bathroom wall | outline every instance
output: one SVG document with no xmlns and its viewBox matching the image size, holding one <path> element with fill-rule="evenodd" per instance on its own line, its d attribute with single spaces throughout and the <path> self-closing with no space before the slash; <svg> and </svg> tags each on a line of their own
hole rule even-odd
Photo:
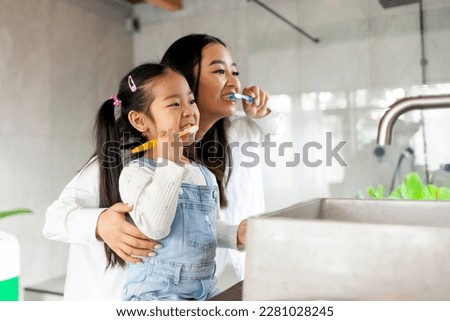
<svg viewBox="0 0 450 321">
<path fill-rule="evenodd" d="M 277 154 L 277 167 L 264 166 L 266 201 L 268 210 L 280 208 L 301 200 L 322 196 L 347 197 L 364 194 L 368 185 L 384 184 L 389 187 L 400 152 L 408 145 L 413 146 L 422 161 L 412 168 L 408 159 L 402 173 L 412 170 L 423 170 L 423 152 L 417 114 L 406 117 L 404 123 L 396 125 L 394 145 L 386 148 L 385 157 L 377 159 L 374 155 L 377 122 L 386 107 L 399 98 L 409 95 L 427 94 L 450 92 L 449 86 L 443 91 L 435 84 L 450 83 L 450 57 L 446 54 L 450 49 L 450 3 L 445 0 L 424 0 L 425 53 L 428 63 L 426 67 L 426 83 L 436 86 L 422 86 L 419 5 L 413 4 L 384 9 L 377 0 L 267 0 L 261 1 L 319 40 L 319 44 L 313 42 L 253 2 L 247 1 L 192 0 L 185 2 L 185 7 L 181 12 L 171 13 L 143 5 L 137 5 L 134 11 L 142 23 L 142 31 L 134 35 L 134 63 L 160 59 L 167 47 L 177 38 L 190 33 L 208 33 L 222 38 L 230 47 L 241 73 L 240 79 L 244 85 L 256 84 L 268 90 L 274 98 L 272 108 L 284 112 L 288 121 L 284 141 L 292 141 L 294 146 L 290 154 L 283 157 Z M 303 164 L 291 168 L 285 165 L 308 141 L 318 141 L 325 147 L 327 130 L 333 133 L 333 147 L 342 140 L 347 142 L 340 152 L 348 166 L 344 167 L 334 161 L 331 166 L 308 167 Z M 450 134 L 444 125 L 433 125 L 450 120 L 450 114 L 440 110 L 438 116 L 425 115 L 429 130 L 426 134 L 429 148 L 428 160 L 447 159 L 444 152 L 435 133 Z M 326 157 L 320 153 L 315 157 Z"/>
<path fill-rule="evenodd" d="M 125 18 L 129 16 L 131 9 L 113 1 L 65 0 L 0 0 L 0 150 L 0 210 L 24 207 L 34 210 L 32 215 L 12 217 L 0 220 L 0 230 L 15 234 L 21 243 L 22 273 L 22 286 L 28 286 L 65 273 L 68 247 L 64 244 L 44 239 L 41 233 L 46 209 L 87 160 L 92 151 L 91 135 L 94 116 L 99 105 L 117 90 L 119 79 L 132 67 L 132 36 L 125 29 Z M 0 255 L 0 264 L 9 260 Z"/>
<path fill-rule="evenodd" d="M 165 49 L 177 38 L 188 33 L 203 32 L 219 36 L 229 44 L 245 80 L 261 83 L 274 94 L 280 94 L 317 91 L 328 91 L 413 85 L 421 83 L 420 60 L 419 5 L 413 4 L 385 9 L 375 0 L 342 0 L 338 1 L 320 0 L 268 0 L 262 1 L 311 35 L 320 39 L 319 43 L 314 43 L 255 3 L 238 0 L 221 1 L 215 0 L 185 0 L 185 8 L 179 12 L 171 13 L 146 5 L 135 5 L 135 13 L 143 24 L 142 31 L 134 35 L 134 63 L 160 58 Z M 428 61 L 428 81 L 434 83 L 450 80 L 447 71 L 450 67 L 450 61 L 441 54 L 449 49 L 450 22 L 446 19 L 450 14 L 450 4 L 445 0 L 424 0 L 425 22 L 425 44 Z"/>
<path fill-rule="evenodd" d="M 116 90 L 120 77 L 134 65 L 150 60 L 158 61 L 168 46 L 178 37 L 195 32 L 206 32 L 217 36 L 228 42 L 241 73 L 241 80 L 244 85 L 258 84 L 272 94 L 272 108 L 284 113 L 287 119 L 286 133 L 282 140 L 294 142 L 294 148 L 283 156 L 273 150 L 276 167 L 264 166 L 265 189 L 268 210 L 286 206 L 294 202 L 319 196 L 350 197 L 369 184 L 389 184 L 399 153 L 405 146 L 412 145 L 419 151 L 421 144 L 409 137 L 419 132 L 417 115 L 409 115 L 396 128 L 394 147 L 388 148 L 384 159 L 375 159 L 373 152 L 377 121 L 388 104 L 403 96 L 450 91 L 449 87 L 436 85 L 450 83 L 450 19 L 450 5 L 447 0 L 424 0 L 425 18 L 426 79 L 430 86 L 422 87 L 418 5 L 413 4 L 384 10 L 376 0 L 261 0 L 321 41 L 315 44 L 252 2 L 241 0 L 186 0 L 184 10 L 172 14 L 149 5 L 136 5 L 134 11 L 143 25 L 140 32 L 131 34 L 126 31 L 125 20 L 131 13 L 130 7 L 117 0 L 0 0 L 0 161 L 0 210 L 22 207 L 33 209 L 33 215 L 8 218 L 0 221 L 0 230 L 16 234 L 22 246 L 22 285 L 27 286 L 64 274 L 67 260 L 67 245 L 45 240 L 41 234 L 46 209 L 92 153 L 91 129 L 97 107 Z M 284 165 L 305 143 L 313 140 L 325 144 L 326 131 L 332 132 L 334 145 L 341 140 L 348 141 L 342 150 L 347 168 L 335 163 L 331 166 L 308 167 L 303 164 L 293 167 Z M 448 154 L 440 143 L 444 135 L 448 135 L 449 113 L 428 113 L 426 134 L 430 153 L 429 158 L 443 160 L 448 159 Z"/>
</svg>

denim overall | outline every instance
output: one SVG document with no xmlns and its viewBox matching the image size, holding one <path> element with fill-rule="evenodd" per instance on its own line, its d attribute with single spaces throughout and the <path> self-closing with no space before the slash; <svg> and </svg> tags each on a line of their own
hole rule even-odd
<svg viewBox="0 0 450 321">
<path fill-rule="evenodd" d="M 160 241 L 162 247 L 154 257 L 145 257 L 142 264 L 127 264 L 128 268 L 122 296 L 122 300 L 205 300 L 217 294 L 215 271 L 216 229 L 215 223 L 219 197 L 218 187 L 210 172 L 203 165 L 198 165 L 205 178 L 207 185 L 201 186 L 182 183 L 180 188 L 176 212 L 169 235 Z M 145 158 L 139 160 L 143 165 L 155 170 L 156 164 L 153 160 Z"/>
</svg>

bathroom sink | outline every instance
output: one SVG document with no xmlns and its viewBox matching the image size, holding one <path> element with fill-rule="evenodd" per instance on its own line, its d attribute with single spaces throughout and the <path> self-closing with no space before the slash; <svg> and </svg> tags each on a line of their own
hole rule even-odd
<svg viewBox="0 0 450 321">
<path fill-rule="evenodd" d="M 248 227 L 246 268 L 243 295 L 243 300 L 450 300 L 450 202 L 440 201 L 373 200 L 359 199 L 328 199 L 324 198 L 303 202 L 281 210 L 249 219 Z"/>
</svg>

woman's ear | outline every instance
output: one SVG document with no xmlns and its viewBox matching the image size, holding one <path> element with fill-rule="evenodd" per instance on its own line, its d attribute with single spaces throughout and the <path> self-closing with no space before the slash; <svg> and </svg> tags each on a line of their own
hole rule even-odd
<svg viewBox="0 0 450 321">
<path fill-rule="evenodd" d="M 148 130 L 147 125 L 146 117 L 148 117 L 144 114 L 136 111 L 130 111 L 128 115 L 128 118 L 132 126 L 140 132 L 144 132 Z"/>
</svg>

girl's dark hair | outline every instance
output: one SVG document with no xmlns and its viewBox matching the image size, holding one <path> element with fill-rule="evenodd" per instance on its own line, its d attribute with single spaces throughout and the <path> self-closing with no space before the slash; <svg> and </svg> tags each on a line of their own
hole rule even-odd
<svg viewBox="0 0 450 321">
<path fill-rule="evenodd" d="M 222 118 L 213 125 L 206 133 L 200 142 L 193 144 L 186 149 L 187 156 L 203 164 L 214 173 L 218 183 L 220 194 L 220 203 L 221 207 L 226 207 L 228 202 L 225 192 L 225 187 L 231 174 L 232 165 L 231 150 L 228 146 L 227 129 L 229 125 L 229 118 Z M 161 63 L 182 73 L 185 77 L 196 98 L 198 97 L 199 81 L 201 70 L 202 49 L 209 44 L 218 44 L 227 47 L 223 41 L 218 38 L 205 34 L 190 34 L 175 41 L 167 50 L 162 58 Z M 196 66 L 198 72 L 195 74 Z M 230 171 L 226 174 L 227 168 Z"/>
<path fill-rule="evenodd" d="M 142 136 L 140 132 L 133 127 L 129 122 L 128 115 L 130 111 L 147 112 L 149 107 L 154 99 L 151 92 L 142 88 L 166 73 L 170 68 L 158 64 L 148 63 L 139 66 L 135 68 L 123 78 L 119 87 L 117 98 L 120 102 L 120 108 L 116 108 L 112 98 L 105 101 L 98 112 L 94 129 L 94 134 L 96 142 L 95 151 L 93 157 L 97 157 L 100 168 L 99 183 L 100 208 L 107 208 L 121 201 L 119 190 L 119 178 L 125 159 L 131 157 L 130 151 L 132 147 L 139 145 L 147 141 L 147 138 Z M 125 262 L 105 243 L 105 250 L 107 258 L 107 267 L 113 267 L 117 265 L 124 266 Z M 130 89 L 129 82 L 129 75 L 138 89 L 134 92 Z"/>
</svg>

